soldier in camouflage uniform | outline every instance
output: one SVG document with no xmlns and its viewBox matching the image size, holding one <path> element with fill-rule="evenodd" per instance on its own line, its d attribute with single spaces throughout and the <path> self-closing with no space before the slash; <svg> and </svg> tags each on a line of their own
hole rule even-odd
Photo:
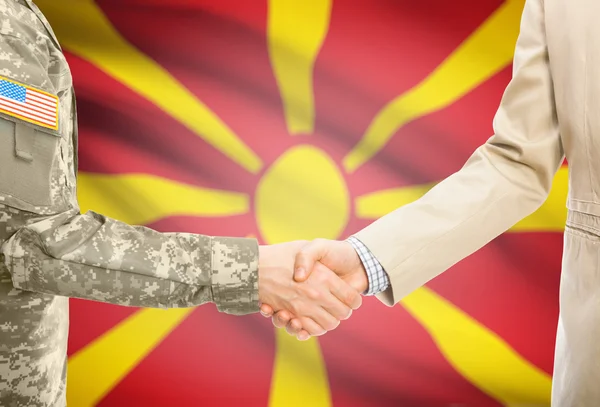
<svg viewBox="0 0 600 407">
<path fill-rule="evenodd" d="M 69 67 L 49 24 L 31 0 L 0 0 L 0 375 L 0 405 L 10 407 L 65 406 L 66 353 L 68 329 L 68 296 L 137 307 L 190 307 L 214 301 L 219 311 L 239 315 L 255 312 L 259 310 L 258 245 L 254 239 L 214 237 L 180 233 L 163 234 L 144 227 L 127 225 L 93 212 L 81 214 L 76 200 L 77 126 L 75 99 Z M 295 294 L 288 290 L 288 304 L 280 298 L 291 285 L 293 258 L 299 247 L 293 245 L 277 248 L 289 258 L 289 266 L 278 267 L 272 247 L 261 251 L 261 299 L 272 305 L 278 302 L 299 314 L 310 308 L 298 300 L 303 292 L 298 287 Z M 312 318 L 327 329 L 332 329 L 355 308 L 360 305 L 360 297 L 326 268 L 318 287 L 328 286 L 336 301 L 312 313 Z M 14 107 L 17 99 L 11 92 L 26 94 L 49 101 L 46 109 L 56 109 L 55 123 L 36 114 L 35 103 L 21 100 L 23 112 Z M 276 275 L 288 270 L 284 284 L 279 284 Z M 314 285 L 310 297 L 318 299 Z M 263 264 L 263 253 L 271 261 Z"/>
</svg>

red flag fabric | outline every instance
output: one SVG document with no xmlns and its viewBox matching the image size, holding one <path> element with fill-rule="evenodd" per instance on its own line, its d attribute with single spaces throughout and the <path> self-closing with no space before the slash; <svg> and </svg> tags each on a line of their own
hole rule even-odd
<svg viewBox="0 0 600 407">
<path fill-rule="evenodd" d="M 214 235 L 255 236 L 266 244 L 265 230 L 257 219 L 257 191 L 274 163 L 299 146 L 308 146 L 329 159 L 340 174 L 348 194 L 348 218 L 334 238 L 344 238 L 374 220 L 362 214 L 361 198 L 384 191 L 407 191 L 435 183 L 459 169 L 473 151 L 492 134 L 492 118 L 511 75 L 511 60 L 485 71 L 500 52 L 511 52 L 518 29 L 519 10 L 503 18 L 512 1 L 441 1 L 335 0 L 321 12 L 317 1 L 297 6 L 288 1 L 182 0 L 99 0 L 83 10 L 119 35 L 119 42 L 89 22 L 92 34 L 83 34 L 86 25 L 66 17 L 70 2 L 38 2 L 55 27 L 72 70 L 79 107 L 81 195 L 93 190 L 125 213 L 152 212 L 154 205 L 169 207 L 181 197 L 157 195 L 146 201 L 132 200 L 119 175 L 147 175 L 191 188 L 234 192 L 249 197 L 247 211 L 226 216 L 199 216 L 175 210 L 148 218 L 146 225 L 162 231 L 184 231 Z M 531 380 L 527 373 L 511 375 L 496 359 L 471 360 L 486 354 L 486 341 L 468 350 L 459 346 L 482 334 L 518 360 L 522 369 L 549 385 L 558 308 L 558 289 L 562 235 L 556 228 L 542 226 L 508 232 L 428 284 L 427 290 L 473 329 L 459 325 L 443 328 L 446 336 L 436 336 L 435 317 L 429 326 L 408 304 L 388 308 L 371 298 L 335 331 L 315 341 L 327 377 L 319 406 L 502 406 L 510 397 L 513 402 L 549 402 L 548 388 L 523 390 L 519 382 Z M 281 404 L 273 393 L 287 371 L 276 368 L 283 347 L 269 321 L 259 316 L 235 317 L 219 314 L 211 304 L 193 311 L 129 369 L 107 384 L 93 403 L 99 406 L 261 406 Z M 72 299 L 69 354 L 72 360 L 85 353 L 139 310 Z M 216 116 L 262 163 L 255 172 L 206 137 L 210 130 L 195 130 L 168 108 L 188 100 L 170 90 L 175 82 Z M 418 110 L 418 103 L 432 103 L 432 108 L 397 126 L 379 148 L 360 165 L 348 165 L 348 157 L 391 102 L 420 88 L 428 90 L 406 106 Z M 299 90 L 286 100 L 284 90 L 287 71 L 293 78 L 305 58 L 303 40 L 315 37 L 320 14 L 326 16 L 325 30 L 308 73 L 315 118 L 307 130 L 291 131 L 288 108 L 297 113 L 306 99 Z M 283 48 L 272 47 L 277 7 L 293 10 L 285 18 L 298 22 L 297 42 L 288 39 Z M 285 354 L 300 377 L 312 377 L 314 366 L 300 350 Z M 422 84 L 442 70 L 472 42 L 477 51 L 456 63 L 458 68 L 431 85 Z M 277 52 L 290 62 L 280 75 L 273 61 Z M 91 361 L 85 364 L 91 382 L 101 375 Z M 310 381 L 300 383 L 307 398 L 314 391 Z M 301 396 L 281 405 L 310 405 Z M 84 394 L 77 379 L 69 394 Z M 108 184 L 93 183 L 98 174 L 108 176 Z M 146 66 L 159 67 L 168 77 L 154 74 Z M 311 185 L 302 186 L 298 195 L 310 194 Z M 75 396 L 70 396 L 70 405 L 86 404 Z M 502 18 L 512 19 L 513 25 L 495 24 Z M 464 83 L 465 91 L 453 91 L 458 82 Z M 282 221 L 280 230 L 293 228 Z M 304 171 L 299 167 L 291 183 Z M 498 30 L 486 37 L 485 29 Z"/>
</svg>

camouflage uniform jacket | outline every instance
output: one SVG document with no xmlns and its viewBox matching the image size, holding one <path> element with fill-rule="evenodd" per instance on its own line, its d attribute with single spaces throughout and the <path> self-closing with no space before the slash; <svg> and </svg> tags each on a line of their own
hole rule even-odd
<svg viewBox="0 0 600 407">
<path fill-rule="evenodd" d="M 220 311 L 237 315 L 258 311 L 257 270 L 257 243 L 254 239 L 232 238 L 216 238 L 197 234 L 159 233 L 145 227 L 128 225 L 93 212 L 80 213 L 76 197 L 77 143 L 77 120 L 71 74 L 67 62 L 47 21 L 31 0 L 0 0 L 0 246 L 0 405 L 8 407 L 65 406 L 66 355 L 68 328 L 68 296 L 129 306 L 148 307 L 190 307 L 213 301 Z M 55 121 L 11 110 L 9 91 L 30 95 L 39 95 L 57 110 Z"/>
</svg>

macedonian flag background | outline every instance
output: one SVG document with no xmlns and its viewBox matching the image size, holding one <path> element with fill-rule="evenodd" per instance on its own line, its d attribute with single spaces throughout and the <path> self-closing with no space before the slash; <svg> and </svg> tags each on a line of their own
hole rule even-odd
<svg viewBox="0 0 600 407">
<path fill-rule="evenodd" d="M 79 199 L 83 211 L 90 209 L 132 224 L 145 225 L 164 232 L 179 231 L 216 235 L 253 236 L 265 243 L 320 237 L 343 239 L 381 216 L 418 198 L 436 183 L 460 168 L 475 149 L 492 135 L 492 119 L 511 74 L 512 59 L 524 2 L 517 0 L 35 0 L 55 29 L 72 69 L 79 107 Z M 182 310 L 145 310 L 72 300 L 69 350 L 68 407 L 291 406 L 314 407 L 342 406 L 475 407 L 549 406 L 554 341 L 558 311 L 558 290 L 567 167 L 559 170 L 550 198 L 542 208 L 482 249 L 391 308 L 370 297 L 352 318 L 324 337 L 301 343 L 274 328 L 260 315 L 237 317 L 217 313 L 213 304 Z"/>
</svg>

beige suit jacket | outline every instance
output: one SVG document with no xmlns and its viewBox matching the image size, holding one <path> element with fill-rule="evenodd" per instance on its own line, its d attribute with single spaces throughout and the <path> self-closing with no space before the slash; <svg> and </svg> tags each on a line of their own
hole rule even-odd
<svg viewBox="0 0 600 407">
<path fill-rule="evenodd" d="M 561 312 L 558 326 L 553 387 L 553 406 L 600 406 L 600 64 L 600 0 L 526 0 L 514 58 L 513 78 L 504 94 L 493 123 L 494 135 L 473 154 L 461 170 L 450 176 L 417 201 L 378 220 L 356 235 L 376 256 L 390 276 L 391 288 L 378 297 L 388 305 L 395 304 L 406 295 L 483 246 L 537 209 L 547 198 L 554 176 L 566 155 L 569 165 L 568 221 L 566 225 L 560 300 Z"/>
</svg>

